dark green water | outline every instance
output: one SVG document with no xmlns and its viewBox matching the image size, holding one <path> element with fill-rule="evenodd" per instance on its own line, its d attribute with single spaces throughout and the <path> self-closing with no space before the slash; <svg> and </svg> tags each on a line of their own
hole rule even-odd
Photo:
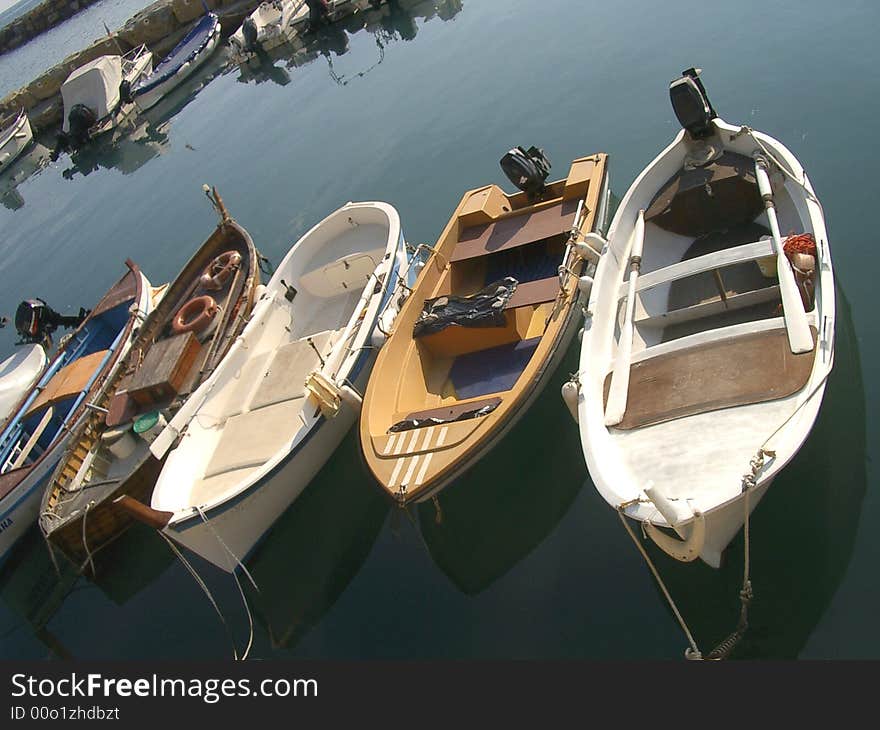
<svg viewBox="0 0 880 730">
<path fill-rule="evenodd" d="M 10 315 L 19 299 L 37 294 L 62 311 L 93 303 L 115 278 L 130 255 L 157 284 L 173 277 L 213 225 L 213 214 L 200 189 L 204 181 L 217 186 L 230 210 L 274 262 L 313 223 L 348 200 L 383 199 L 398 207 L 410 242 L 433 242 L 464 190 L 494 181 L 510 189 L 496 163 L 512 145 L 542 145 L 562 177 L 571 158 L 602 150 L 610 153 L 612 184 L 618 195 L 677 131 L 666 86 L 685 67 L 699 65 L 714 105 L 726 121 L 746 123 L 783 140 L 803 162 L 825 207 L 838 284 L 837 361 L 810 441 L 757 507 L 752 524 L 752 574 L 756 597 L 740 657 L 864 658 L 880 656 L 875 620 L 880 604 L 877 574 L 880 540 L 872 529 L 880 513 L 876 490 L 877 322 L 870 296 L 877 259 L 866 220 L 876 194 L 869 172 L 880 160 L 876 146 L 860 140 L 876 119 L 877 5 L 863 1 L 834 5 L 811 0 L 707 6 L 705 2 L 617 2 L 612 6 L 578 0 L 466 0 L 420 4 L 397 12 L 384 28 L 325 37 L 313 61 L 299 66 L 282 57 L 260 70 L 219 72 L 195 96 L 169 99 L 143 120 L 136 136 L 73 161 L 66 156 L 18 185 L 0 210 L 0 312 Z M 256 623 L 252 657 L 400 658 L 487 657 L 681 658 L 686 642 L 649 573 L 614 514 L 589 482 L 575 429 L 557 393 L 577 357 L 574 349 L 541 400 L 499 448 L 441 496 L 442 523 L 431 506 L 393 514 L 365 475 L 354 432 L 247 563 L 261 591 L 247 590 Z M 148 529 L 132 530 L 100 557 L 98 583 L 55 574 L 38 534 L 21 544 L 0 574 L 0 653 L 4 657 L 208 658 L 232 656 L 229 637 L 204 595 L 162 541 Z M 743 541 L 736 540 L 721 571 L 676 564 L 652 553 L 700 644 L 707 649 L 735 627 Z M 196 564 L 221 606 L 237 646 L 247 641 L 248 620 L 233 580 L 202 563 Z M 11 352 L 13 335 L 0 329 L 0 353 Z"/>
</svg>

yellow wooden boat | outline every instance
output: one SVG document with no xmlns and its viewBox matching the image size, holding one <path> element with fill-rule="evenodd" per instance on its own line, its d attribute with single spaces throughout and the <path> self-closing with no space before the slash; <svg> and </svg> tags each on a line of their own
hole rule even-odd
<svg viewBox="0 0 880 730">
<path fill-rule="evenodd" d="M 591 281 L 589 277 L 598 254 L 587 244 L 599 238 L 587 235 L 603 230 L 610 202 L 605 153 L 573 160 L 566 179 L 549 184 L 527 185 L 504 168 L 523 191 L 510 196 L 494 184 L 466 192 L 445 228 L 379 354 L 365 394 L 360 425 L 361 446 L 367 466 L 385 491 L 401 504 L 424 501 L 437 493 L 487 453 L 525 412 L 559 364 L 582 318 L 581 300 Z"/>
</svg>

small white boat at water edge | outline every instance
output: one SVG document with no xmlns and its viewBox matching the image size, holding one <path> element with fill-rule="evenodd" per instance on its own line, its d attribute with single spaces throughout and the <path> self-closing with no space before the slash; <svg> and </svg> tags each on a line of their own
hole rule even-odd
<svg viewBox="0 0 880 730">
<path fill-rule="evenodd" d="M 219 43 L 221 32 L 221 27 L 218 15 L 209 12 L 199 21 L 155 68 L 151 73 L 142 76 L 131 88 L 131 94 L 140 109 L 148 109 L 157 103 L 199 68 L 211 55 Z"/>
<path fill-rule="evenodd" d="M 306 23 L 310 18 L 311 10 L 306 0 L 265 0 L 244 20 L 242 24 L 230 37 L 230 44 L 237 53 L 253 52 L 259 49 L 267 51 L 289 41 L 306 27 Z M 345 10 L 350 10 L 352 0 L 327 0 L 327 19 L 332 21 L 341 16 Z"/>
<path fill-rule="evenodd" d="M 143 44 L 123 55 L 105 55 L 93 60 L 72 72 L 61 86 L 63 105 L 62 139 L 76 147 L 113 128 L 134 109 L 131 97 L 131 89 L 142 76 L 150 74 L 152 70 L 152 52 Z"/>
<path fill-rule="evenodd" d="M 33 132 L 26 111 L 22 108 L 17 115 L 12 115 L 0 121 L 0 172 L 6 169 L 24 150 L 33 139 Z"/>
<path fill-rule="evenodd" d="M 405 289 L 397 286 L 407 267 L 406 245 L 396 210 L 383 202 L 345 204 L 306 233 L 290 250 L 267 285 L 242 335 L 209 381 L 193 395 L 194 406 L 176 417 L 151 446 L 157 455 L 181 434 L 165 463 L 152 495 L 151 511 L 167 535 L 228 572 L 233 570 L 302 491 L 332 454 L 357 418 L 362 393 L 383 337 L 376 327 L 386 332 Z"/>
<path fill-rule="evenodd" d="M 684 129 L 640 174 L 624 196 L 612 222 L 590 296 L 578 372 L 577 414 L 585 459 L 596 488 L 611 506 L 641 523 L 650 537 L 666 552 L 684 562 L 699 557 L 713 567 L 782 468 L 796 455 L 815 422 L 833 360 L 835 300 L 832 265 L 822 209 L 800 163 L 781 142 L 747 127 L 731 125 L 717 117 L 693 68 L 669 87 L 673 106 Z M 779 231 L 801 234 L 783 239 Z"/>
<path fill-rule="evenodd" d="M 40 344 L 33 343 L 23 346 L 0 364 L 0 428 L 5 423 L 13 408 L 36 381 L 44 369 L 47 363 L 47 357 L 44 347 Z"/>
</svg>

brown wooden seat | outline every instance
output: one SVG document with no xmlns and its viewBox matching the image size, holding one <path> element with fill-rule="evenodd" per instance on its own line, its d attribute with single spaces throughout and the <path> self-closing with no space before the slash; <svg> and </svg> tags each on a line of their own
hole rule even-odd
<svg viewBox="0 0 880 730">
<path fill-rule="evenodd" d="M 554 301 L 560 290 L 559 277 L 553 276 L 547 278 L 518 284 L 514 293 L 503 309 L 511 309 Z"/>
<path fill-rule="evenodd" d="M 77 395 L 85 389 L 89 381 L 109 351 L 103 350 L 77 359 L 60 369 L 49 381 L 29 408 L 25 417 L 28 417 L 41 409 Z"/>
<path fill-rule="evenodd" d="M 459 240 L 450 258 L 451 262 L 455 262 L 486 255 L 500 251 L 537 242 L 569 231 L 573 223 L 577 207 L 577 200 L 566 200 L 556 205 L 528 214 L 523 214 L 506 217 L 492 223 L 472 226 L 464 229 L 459 236 Z"/>
<path fill-rule="evenodd" d="M 789 396 L 805 386 L 812 370 L 815 353 L 792 354 L 784 327 L 685 348 L 633 363 L 631 367 L 626 411 L 623 420 L 615 427 L 624 430 L 652 425 L 679 418 L 729 407 L 765 402 Z M 606 405 L 612 373 L 608 373 L 604 385 L 604 400 Z M 816 330 L 811 328 L 815 342 Z"/>
</svg>

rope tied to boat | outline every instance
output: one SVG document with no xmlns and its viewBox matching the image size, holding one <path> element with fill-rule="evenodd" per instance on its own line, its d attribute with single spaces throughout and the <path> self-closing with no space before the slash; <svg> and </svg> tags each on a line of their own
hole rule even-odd
<svg viewBox="0 0 880 730">
<path fill-rule="evenodd" d="M 92 576 L 96 575 L 95 567 L 92 554 L 87 541 L 87 518 L 89 511 L 95 504 L 95 500 L 91 500 L 85 504 L 82 519 L 82 542 L 86 557 L 79 569 L 79 572 L 82 573 L 88 564 L 91 568 Z"/>
<path fill-rule="evenodd" d="M 688 640 L 690 646 L 685 649 L 684 655 L 687 660 L 699 660 L 703 658 L 698 646 L 688 626 L 649 555 L 632 530 L 626 519 L 625 513 L 626 505 L 622 504 L 617 507 L 618 515 L 625 529 L 647 564 Z"/>
</svg>

